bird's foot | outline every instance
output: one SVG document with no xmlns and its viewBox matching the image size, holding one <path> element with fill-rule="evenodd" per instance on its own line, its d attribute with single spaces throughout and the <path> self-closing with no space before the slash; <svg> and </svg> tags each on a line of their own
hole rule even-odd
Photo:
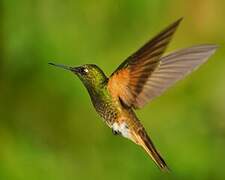
<svg viewBox="0 0 225 180">
<path fill-rule="evenodd" d="M 121 133 L 120 132 L 115 130 L 112 128 L 112 131 L 113 135 L 120 135 Z"/>
</svg>

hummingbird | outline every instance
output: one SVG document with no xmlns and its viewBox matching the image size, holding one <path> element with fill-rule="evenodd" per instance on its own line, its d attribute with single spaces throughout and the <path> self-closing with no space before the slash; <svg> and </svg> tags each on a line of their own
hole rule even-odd
<svg viewBox="0 0 225 180">
<path fill-rule="evenodd" d="M 151 39 L 138 50 L 122 62 L 116 70 L 108 77 L 105 74 L 101 68 L 94 64 L 87 64 L 75 67 L 60 64 L 48 63 L 50 64 L 70 71 L 76 75 L 82 82 L 86 88 L 90 96 L 93 105 L 98 114 L 99 114 L 107 125 L 111 128 L 114 135 L 118 135 L 127 138 L 143 148 L 159 168 L 163 171 L 168 171 L 169 169 L 166 163 L 153 143 L 149 135 L 135 113 L 134 110 L 141 108 L 158 96 L 178 81 L 182 79 L 196 69 L 208 59 L 217 49 L 217 45 L 209 44 L 196 45 L 188 48 L 181 49 L 163 56 L 163 54 L 171 39 L 182 19 L 180 18 Z"/>
</svg>

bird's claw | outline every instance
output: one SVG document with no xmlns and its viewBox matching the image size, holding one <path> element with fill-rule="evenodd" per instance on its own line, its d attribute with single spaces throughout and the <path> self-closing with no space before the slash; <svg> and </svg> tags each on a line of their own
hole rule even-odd
<svg viewBox="0 0 225 180">
<path fill-rule="evenodd" d="M 112 130 L 113 135 L 119 135 L 121 134 L 117 131 L 113 129 Z"/>
</svg>

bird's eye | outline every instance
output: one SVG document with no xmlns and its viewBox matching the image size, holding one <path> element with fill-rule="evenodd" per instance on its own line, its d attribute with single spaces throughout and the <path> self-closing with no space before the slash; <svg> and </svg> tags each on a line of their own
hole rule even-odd
<svg viewBox="0 0 225 180">
<path fill-rule="evenodd" d="M 84 72 L 87 73 L 88 73 L 88 69 L 84 68 Z"/>
<path fill-rule="evenodd" d="M 87 74 L 89 72 L 87 68 L 82 68 L 80 69 L 81 73 L 82 74 Z"/>
</svg>

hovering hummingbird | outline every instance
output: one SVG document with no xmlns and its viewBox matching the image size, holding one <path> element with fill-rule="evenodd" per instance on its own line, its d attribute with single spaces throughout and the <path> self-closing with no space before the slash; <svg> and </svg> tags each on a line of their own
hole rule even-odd
<svg viewBox="0 0 225 180">
<path fill-rule="evenodd" d="M 160 95 L 168 88 L 187 75 L 192 71 L 205 62 L 216 50 L 218 46 L 209 44 L 203 45 L 199 45 L 184 49 L 179 50 L 167 55 L 162 56 L 182 18 L 181 18 L 166 28 L 137 51 L 126 59 L 111 75 L 110 77 L 107 77 L 101 69 L 97 65 L 91 64 L 87 64 L 77 67 L 71 67 L 63 65 L 50 63 L 48 64 L 69 70 L 79 77 L 88 91 L 92 102 L 99 115 L 103 118 L 105 123 L 112 129 L 113 134 L 122 136 L 129 139 L 135 143 L 141 146 L 158 166 L 162 170 L 169 170 L 165 162 L 155 147 L 145 129 L 135 114 L 134 110 L 141 108 L 156 97 Z"/>
</svg>

